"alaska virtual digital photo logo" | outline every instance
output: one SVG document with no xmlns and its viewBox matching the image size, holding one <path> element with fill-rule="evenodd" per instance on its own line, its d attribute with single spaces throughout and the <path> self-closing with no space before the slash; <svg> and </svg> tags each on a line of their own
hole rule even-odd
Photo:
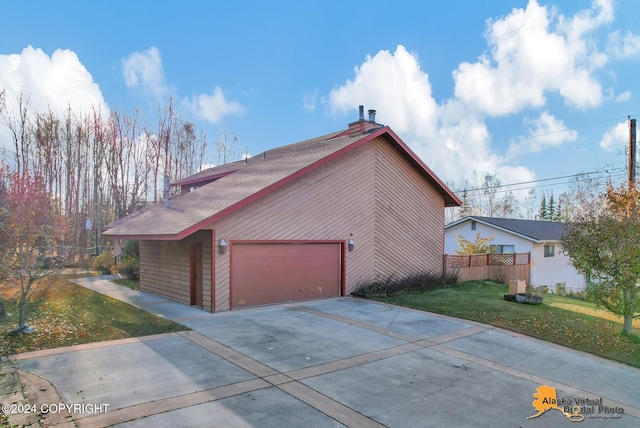
<svg viewBox="0 0 640 428">
<path fill-rule="evenodd" d="M 564 397 L 558 398 L 556 388 L 545 385 L 541 385 L 536 390 L 532 404 L 537 413 L 527 418 L 528 419 L 536 418 L 542 415 L 549 410 L 556 410 L 562 412 L 571 422 L 580 422 L 584 420 L 586 416 L 592 418 L 620 418 L 624 413 L 623 407 L 604 406 L 602 398 Z"/>
</svg>

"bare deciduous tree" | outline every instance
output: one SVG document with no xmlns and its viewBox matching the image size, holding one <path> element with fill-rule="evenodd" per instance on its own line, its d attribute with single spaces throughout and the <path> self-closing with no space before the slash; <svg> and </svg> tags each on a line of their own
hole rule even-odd
<svg viewBox="0 0 640 428">
<path fill-rule="evenodd" d="M 183 121 L 174 109 L 172 100 L 161 108 L 156 127 L 145 125 L 138 112 L 128 113 L 90 111 L 87 115 L 74 111 L 69 106 L 63 116 L 52 111 L 33 111 L 26 95 L 22 94 L 10 104 L 18 107 L 11 109 L 6 105 L 4 89 L 0 93 L 0 127 L 7 129 L 10 143 L 5 158 L 8 165 L 20 176 L 27 174 L 39 174 L 56 212 L 70 219 L 73 232 L 64 245 L 69 258 L 86 256 L 84 249 L 97 243 L 97 227 L 128 214 L 147 204 L 149 200 L 158 201 L 160 190 L 165 173 L 175 180 L 199 171 L 205 161 L 206 135 L 192 123 Z M 92 233 L 85 230 L 85 221 L 90 218 L 95 226 Z"/>
</svg>

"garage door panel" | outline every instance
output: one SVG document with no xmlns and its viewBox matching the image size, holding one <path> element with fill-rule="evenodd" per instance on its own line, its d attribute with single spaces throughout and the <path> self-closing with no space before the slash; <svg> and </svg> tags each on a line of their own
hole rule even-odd
<svg viewBox="0 0 640 428">
<path fill-rule="evenodd" d="M 339 296 L 341 281 L 341 245 L 336 243 L 260 244 L 242 244 L 234 243 L 231 252 L 231 307 L 239 307 Z"/>
</svg>

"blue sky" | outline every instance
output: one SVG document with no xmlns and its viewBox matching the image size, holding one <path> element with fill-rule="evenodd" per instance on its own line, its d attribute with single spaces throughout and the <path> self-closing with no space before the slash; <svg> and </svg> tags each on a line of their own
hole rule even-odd
<svg viewBox="0 0 640 428">
<path fill-rule="evenodd" d="M 82 111 L 97 106 L 121 111 L 139 108 L 150 121 L 158 108 L 172 96 L 183 118 L 195 122 L 213 143 L 221 133 L 236 133 L 242 149 L 252 153 L 346 128 L 348 122 L 356 120 L 358 104 L 377 111 L 376 121 L 390 126 L 454 191 L 486 172 L 497 174 L 503 183 L 517 183 L 599 170 L 624 174 L 628 116 L 640 117 L 638 78 L 640 67 L 640 14 L 635 0 L 583 0 L 401 1 L 157 1 L 0 1 L 0 85 L 6 89 L 8 108 L 19 92 L 29 93 L 31 106 L 63 111 L 66 105 Z M 541 182 L 519 187 L 541 186 L 537 191 L 561 191 L 566 179 Z"/>
</svg>

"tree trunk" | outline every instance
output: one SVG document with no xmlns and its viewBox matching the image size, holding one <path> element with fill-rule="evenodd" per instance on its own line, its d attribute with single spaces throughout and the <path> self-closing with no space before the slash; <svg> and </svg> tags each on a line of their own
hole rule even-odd
<svg viewBox="0 0 640 428">
<path fill-rule="evenodd" d="M 633 314 L 629 315 L 625 315 L 624 318 L 623 329 L 623 333 L 631 335 L 633 331 L 633 322 L 634 318 Z"/>
<path fill-rule="evenodd" d="M 26 300 L 24 297 L 20 300 L 19 305 L 19 322 L 18 329 L 22 329 L 26 324 Z"/>
<path fill-rule="evenodd" d="M 626 314 L 622 317 L 624 318 L 623 329 L 623 333 L 631 335 L 633 331 L 633 322 L 635 310 L 631 309 L 631 310 L 627 309 L 631 306 L 632 299 L 631 290 L 635 285 L 634 283 L 632 286 L 624 289 L 624 308 L 623 312 Z"/>
</svg>

